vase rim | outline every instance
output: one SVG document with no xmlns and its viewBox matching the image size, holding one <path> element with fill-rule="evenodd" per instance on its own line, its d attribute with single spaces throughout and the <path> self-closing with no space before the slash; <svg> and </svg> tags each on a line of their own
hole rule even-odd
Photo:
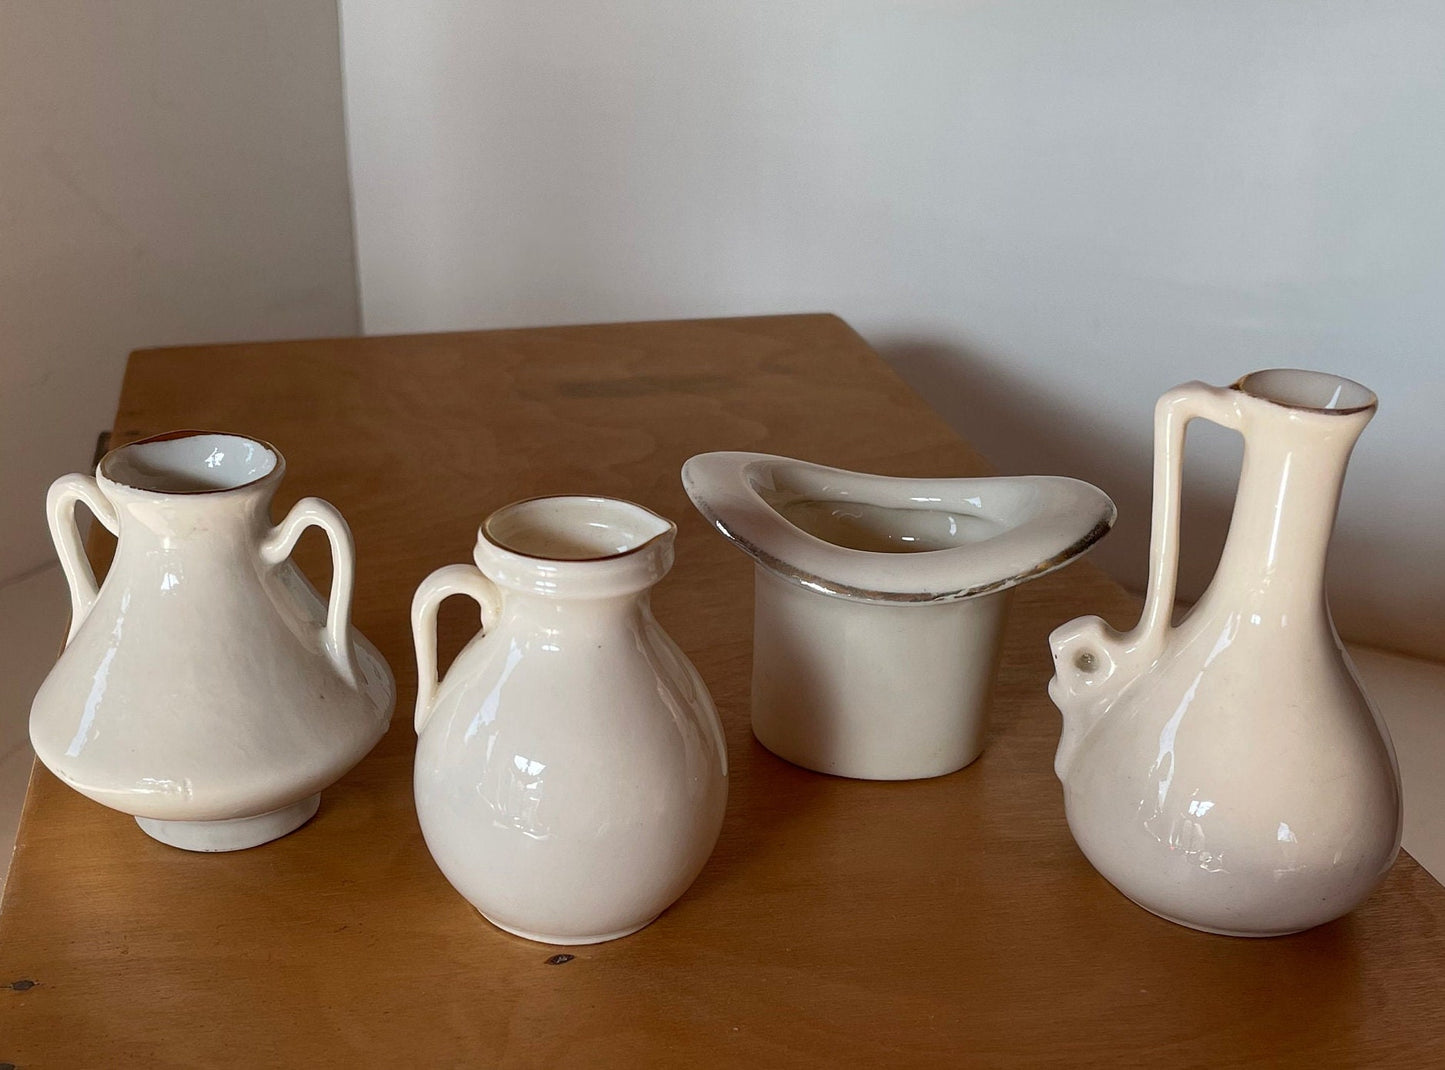
<svg viewBox="0 0 1445 1070">
<path fill-rule="evenodd" d="M 1377 409 L 1378 397 L 1372 390 L 1357 381 L 1327 372 L 1293 368 L 1271 368 L 1248 373 L 1234 383 L 1232 388 L 1246 395 L 1290 410 L 1335 416 L 1344 416 Z"/>
<path fill-rule="evenodd" d="M 110 449 L 98 462 L 95 475 L 116 489 L 143 495 L 170 498 L 209 498 L 253 490 L 261 485 L 278 483 L 285 470 L 284 456 L 274 445 L 257 437 L 226 431 L 199 429 L 178 429 L 142 438 Z M 228 459 L 227 449 L 240 450 L 234 460 Z"/>
</svg>

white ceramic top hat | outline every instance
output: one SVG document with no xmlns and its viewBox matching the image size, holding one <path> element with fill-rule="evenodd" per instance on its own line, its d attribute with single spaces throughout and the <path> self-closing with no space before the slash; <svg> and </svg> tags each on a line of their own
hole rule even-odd
<svg viewBox="0 0 1445 1070">
<path fill-rule="evenodd" d="M 1067 477 L 901 478 L 858 473 L 766 454 L 717 451 L 693 457 L 683 466 L 683 483 L 698 509 L 718 530 L 773 573 L 803 587 L 839 597 L 877 603 L 948 602 L 1004 590 L 1063 566 L 1088 549 L 1110 530 L 1117 512 L 1108 496 L 1090 484 Z"/>
<path fill-rule="evenodd" d="M 1107 496 L 1089 484 L 1063 477 L 903 478 L 862 474 L 766 454 L 725 452 L 695 456 L 683 466 L 682 482 L 700 512 L 755 561 L 755 594 L 752 723 L 756 738 L 780 757 L 817 771 L 868 779 L 910 779 L 948 774 L 972 762 L 981 753 L 987 704 L 1009 588 L 1069 563 L 1110 530 L 1116 510 Z"/>
</svg>

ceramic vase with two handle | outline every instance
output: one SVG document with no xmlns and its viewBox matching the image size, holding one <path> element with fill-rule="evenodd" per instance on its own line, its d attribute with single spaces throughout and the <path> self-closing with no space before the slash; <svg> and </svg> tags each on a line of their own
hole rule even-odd
<svg viewBox="0 0 1445 1070">
<path fill-rule="evenodd" d="M 133 816 L 147 834 L 172 846 L 199 851 L 226 851 L 255 846 L 293 831 L 317 812 L 321 791 L 358 762 L 386 732 L 394 704 L 394 682 L 384 658 L 349 622 L 355 564 L 351 532 L 338 511 L 318 498 L 301 499 L 279 525 L 272 525 L 268 509 L 286 467 L 279 451 L 260 440 L 212 432 L 177 432 L 118 447 L 100 461 L 95 476 L 67 475 L 54 482 L 47 499 L 50 528 L 71 591 L 72 615 L 66 647 L 35 697 L 29 731 L 37 756 L 62 781 L 93 800 Z M 299 537 L 310 526 L 320 527 L 331 540 L 333 574 L 329 599 L 323 600 L 289 557 Z M 119 540 L 106 580 L 97 587 L 73 514 L 79 501 Z"/>
</svg>

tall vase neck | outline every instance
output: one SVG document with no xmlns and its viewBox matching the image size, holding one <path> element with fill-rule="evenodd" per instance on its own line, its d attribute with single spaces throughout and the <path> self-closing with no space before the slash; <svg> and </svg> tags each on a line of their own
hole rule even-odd
<svg viewBox="0 0 1445 1070">
<path fill-rule="evenodd" d="M 109 493 L 119 521 L 121 547 L 143 548 L 160 542 L 172 548 L 184 545 L 250 545 L 257 548 L 271 530 L 269 488 L 218 494 L 176 495 Z"/>
<path fill-rule="evenodd" d="M 1262 598 L 1294 604 L 1323 603 L 1326 559 L 1347 464 L 1356 439 L 1370 418 L 1370 413 L 1343 416 L 1295 412 L 1262 405 L 1247 413 L 1244 425 L 1245 449 L 1233 515 L 1218 569 L 1205 598 L 1223 586 L 1233 593 L 1242 583 Z"/>
<path fill-rule="evenodd" d="M 96 482 L 119 518 L 122 540 L 129 534 L 133 541 L 145 541 L 147 535 L 164 539 L 224 539 L 270 531 L 269 506 L 286 467 L 276 448 L 259 440 L 221 432 L 178 431 L 123 445 L 107 453 L 97 465 Z"/>
</svg>

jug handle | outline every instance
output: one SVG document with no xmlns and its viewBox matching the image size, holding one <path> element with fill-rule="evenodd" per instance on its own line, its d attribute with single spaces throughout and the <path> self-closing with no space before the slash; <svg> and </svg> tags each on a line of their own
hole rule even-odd
<svg viewBox="0 0 1445 1070">
<path fill-rule="evenodd" d="M 118 535 L 118 519 L 113 505 L 104 495 L 94 477 L 76 473 L 61 476 L 52 483 L 47 495 L 47 516 L 49 528 L 71 595 L 71 618 L 65 645 L 72 640 L 97 600 L 99 591 L 92 567 L 86 554 L 73 508 L 77 501 L 84 503 L 100 523 L 114 535 Z"/>
<path fill-rule="evenodd" d="M 321 527 L 330 542 L 332 561 L 332 576 L 326 620 L 322 633 L 322 645 L 338 671 L 349 684 L 356 684 L 356 669 L 350 635 L 350 616 L 354 587 L 355 557 L 354 541 L 349 526 L 337 509 L 323 499 L 308 497 L 298 501 L 280 524 L 276 526 L 261 545 L 261 558 L 273 567 L 288 559 L 304 531 L 311 526 Z"/>
<path fill-rule="evenodd" d="M 1236 431 L 1242 428 L 1239 391 L 1191 381 L 1169 391 L 1160 398 L 1155 409 L 1155 460 L 1151 533 L 1151 560 L 1147 594 L 1141 620 L 1129 637 L 1130 645 L 1153 658 L 1163 651 L 1171 625 L 1176 592 L 1180 538 L 1179 525 L 1185 435 L 1188 424 L 1198 417 Z"/>
<path fill-rule="evenodd" d="M 418 687 L 415 714 L 415 731 L 419 735 L 425 727 L 433 706 L 438 688 L 436 625 L 439 606 L 445 599 L 454 595 L 466 595 L 478 602 L 484 635 L 494 627 L 501 611 L 501 594 L 497 587 L 473 564 L 455 564 L 440 568 L 424 579 L 415 593 L 411 612 L 412 628 L 418 668 Z"/>
</svg>

